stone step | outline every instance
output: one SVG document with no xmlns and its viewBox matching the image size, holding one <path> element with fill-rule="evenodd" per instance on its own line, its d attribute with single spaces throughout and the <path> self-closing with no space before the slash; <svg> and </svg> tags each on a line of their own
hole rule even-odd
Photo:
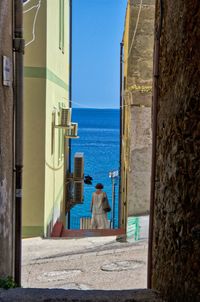
<svg viewBox="0 0 200 302">
<path fill-rule="evenodd" d="M 165 302 L 161 298 L 157 292 L 151 290 L 145 289 L 132 290 L 112 291 L 100 291 L 102 290 L 94 291 L 71 290 L 51 289 L 27 289 L 17 288 L 19 289 L 0 290 L 0 302 L 44 302 L 49 301 L 54 302 L 58 301 L 67 302 L 113 302 Z"/>
<path fill-rule="evenodd" d="M 101 229 L 91 230 L 92 229 L 85 230 L 87 229 L 84 229 L 80 230 L 63 230 L 62 232 L 62 236 L 60 237 L 75 238 L 90 237 L 107 236 L 118 236 L 126 234 L 124 229 L 105 229 L 99 230 Z"/>
<path fill-rule="evenodd" d="M 93 229 L 70 230 L 66 230 L 61 222 L 57 222 L 54 226 L 51 234 L 51 238 L 56 238 L 60 237 L 65 238 L 78 238 L 89 237 L 108 236 L 116 236 L 125 235 L 125 230 L 123 229 L 99 229 L 91 230 Z"/>
</svg>

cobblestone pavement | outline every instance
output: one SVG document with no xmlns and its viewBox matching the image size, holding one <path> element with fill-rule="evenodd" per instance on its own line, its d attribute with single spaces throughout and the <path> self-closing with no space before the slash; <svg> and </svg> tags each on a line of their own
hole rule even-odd
<svg viewBox="0 0 200 302">
<path fill-rule="evenodd" d="M 50 288 L 77 289 L 88 290 L 86 289 L 113 290 L 146 288 L 147 270 L 147 240 L 144 239 L 137 242 L 125 242 L 123 243 L 117 242 L 115 237 L 97 237 L 95 238 L 69 239 L 55 239 L 57 240 L 36 238 L 28 239 L 23 239 L 23 256 L 22 279 L 22 286 L 32 288 Z"/>
</svg>

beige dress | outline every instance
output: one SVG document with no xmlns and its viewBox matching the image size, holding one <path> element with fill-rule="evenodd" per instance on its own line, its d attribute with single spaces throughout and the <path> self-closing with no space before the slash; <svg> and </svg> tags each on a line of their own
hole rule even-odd
<svg viewBox="0 0 200 302">
<path fill-rule="evenodd" d="M 92 208 L 92 219 L 91 223 L 92 225 L 92 229 L 107 229 L 108 227 L 108 223 L 107 214 L 103 209 L 102 204 L 102 200 L 105 193 L 101 192 L 103 193 L 97 194 L 95 191 L 92 196 L 93 203 Z"/>
</svg>

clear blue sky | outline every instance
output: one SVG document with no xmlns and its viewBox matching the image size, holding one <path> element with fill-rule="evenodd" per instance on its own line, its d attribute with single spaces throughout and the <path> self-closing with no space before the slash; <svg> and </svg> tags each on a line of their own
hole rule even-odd
<svg viewBox="0 0 200 302">
<path fill-rule="evenodd" d="M 127 0 L 73 0 L 73 60 L 72 93 L 73 107 L 118 108 L 119 106 L 119 94 L 120 62 L 120 44 L 123 34 L 125 13 Z M 76 102 L 80 104 L 75 104 Z"/>
</svg>

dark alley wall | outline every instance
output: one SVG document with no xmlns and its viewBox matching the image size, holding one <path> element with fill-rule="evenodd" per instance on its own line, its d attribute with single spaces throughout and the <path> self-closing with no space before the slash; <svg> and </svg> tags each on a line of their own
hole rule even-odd
<svg viewBox="0 0 200 302">
<path fill-rule="evenodd" d="M 156 177 L 153 246 L 153 260 L 152 287 L 158 289 L 168 297 L 169 301 L 200 301 L 200 259 L 199 255 L 200 249 L 200 4 L 199 0 L 165 0 L 163 4 L 164 11 L 162 35 L 161 36 L 159 90 L 157 123 L 158 121 Z M 159 19 L 159 1 L 157 1 L 156 19 Z"/>
<path fill-rule="evenodd" d="M 12 28 L 11 24 L 12 16 L 12 0 L 1 0 L 0 3 L 0 277 L 5 276 L 12 276 L 13 272 L 13 198 L 12 193 L 13 181 L 12 177 L 13 173 L 13 142 L 12 138 L 13 128 L 13 95 L 12 82 L 10 87 L 2 86 L 2 56 L 6 56 L 12 60 Z M 11 68 L 11 74 L 12 72 L 12 66 Z"/>
</svg>

